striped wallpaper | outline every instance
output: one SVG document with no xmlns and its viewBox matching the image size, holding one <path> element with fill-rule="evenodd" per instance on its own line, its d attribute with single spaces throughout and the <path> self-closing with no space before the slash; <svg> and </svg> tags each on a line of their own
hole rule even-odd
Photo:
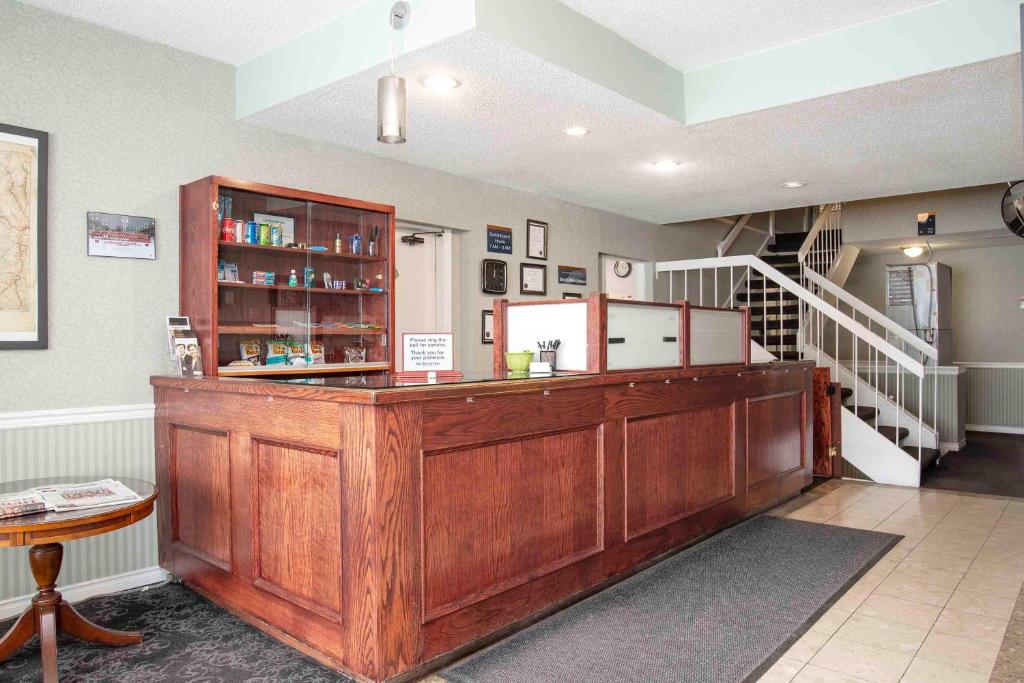
<svg viewBox="0 0 1024 683">
<path fill-rule="evenodd" d="M 50 476 L 73 476 L 88 480 L 106 476 L 136 478 L 154 482 L 154 427 L 150 409 L 148 417 L 107 421 L 90 421 L 110 419 L 101 414 L 89 416 L 81 423 L 21 427 L 6 425 L 0 420 L 0 482 Z M 141 522 L 108 534 L 66 543 L 59 584 L 63 586 L 153 567 L 157 564 L 157 548 L 155 514 Z M 28 566 L 26 548 L 2 548 L 0 552 L 0 601 L 34 593 L 36 588 Z"/>
<path fill-rule="evenodd" d="M 966 423 L 971 426 L 989 427 L 1024 431 L 1024 364 L 994 363 L 957 363 L 966 370 L 967 402 L 967 412 Z"/>
</svg>

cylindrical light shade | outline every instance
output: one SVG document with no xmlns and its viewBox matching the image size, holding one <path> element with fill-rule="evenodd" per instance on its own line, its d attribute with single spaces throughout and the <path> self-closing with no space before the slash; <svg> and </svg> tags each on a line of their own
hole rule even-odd
<svg viewBox="0 0 1024 683">
<path fill-rule="evenodd" d="M 405 79 L 394 75 L 380 77 L 378 84 L 378 124 L 377 137 L 378 141 L 391 144 L 406 142 L 406 88 Z"/>
</svg>

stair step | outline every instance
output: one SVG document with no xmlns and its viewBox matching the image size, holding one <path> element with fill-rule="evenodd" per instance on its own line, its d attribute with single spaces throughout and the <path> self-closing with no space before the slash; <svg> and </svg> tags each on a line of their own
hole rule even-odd
<svg viewBox="0 0 1024 683">
<path fill-rule="evenodd" d="M 770 244 L 765 247 L 765 251 L 776 254 L 790 254 L 795 255 L 798 253 L 799 245 L 779 244 Z"/>
<path fill-rule="evenodd" d="M 895 443 L 897 442 L 897 429 L 892 426 L 881 426 L 876 429 L 877 431 L 888 440 Z M 901 442 L 909 436 L 909 430 L 905 427 L 900 427 L 898 431 L 898 441 Z"/>
<path fill-rule="evenodd" d="M 736 300 L 744 302 L 749 302 L 753 304 L 763 303 L 767 301 L 769 304 L 774 301 L 777 305 L 781 295 L 783 302 L 791 302 L 796 308 L 797 298 L 788 292 L 781 292 L 777 291 L 764 293 L 759 291 L 757 292 L 740 292 L 736 294 Z"/>
<path fill-rule="evenodd" d="M 783 329 L 788 330 L 797 330 L 799 327 L 799 321 L 795 317 L 791 318 L 784 318 L 780 321 L 777 316 L 768 315 L 767 327 L 768 331 Z M 764 331 L 765 325 L 761 315 L 755 317 L 751 316 L 751 329 L 752 333 L 756 331 Z"/>
<path fill-rule="evenodd" d="M 758 297 L 746 304 L 750 308 L 752 317 L 760 317 L 763 313 L 764 307 L 761 299 Z M 781 307 L 782 315 L 798 315 L 798 305 L 795 303 L 788 303 L 784 301 Z M 779 315 L 780 309 L 779 303 L 776 299 L 774 303 L 769 300 L 767 310 L 770 322 L 773 318 L 771 317 Z"/>
<path fill-rule="evenodd" d="M 778 345 L 780 342 L 788 347 L 796 348 L 797 339 L 797 335 L 782 335 L 780 341 L 780 335 L 769 332 L 766 338 L 762 339 L 759 329 L 756 333 L 752 330 L 751 338 L 759 343 L 763 346 L 768 345 Z"/>
<path fill-rule="evenodd" d="M 796 253 L 788 254 L 781 254 L 774 253 L 770 254 L 764 254 L 761 258 L 767 263 L 777 268 L 781 264 L 790 264 L 799 267 L 798 255 Z"/>
<path fill-rule="evenodd" d="M 781 244 L 792 246 L 795 250 L 802 246 L 808 234 L 804 232 L 788 232 L 786 233 L 776 233 L 774 237 L 774 243 L 777 245 Z"/>
<path fill-rule="evenodd" d="M 878 413 L 877 408 L 866 406 L 857 406 L 854 411 L 858 418 L 867 422 L 874 420 Z"/>
<path fill-rule="evenodd" d="M 840 392 L 842 401 L 844 402 L 848 399 L 853 396 L 853 392 L 854 393 L 852 388 L 842 387 Z"/>
<path fill-rule="evenodd" d="M 933 464 L 938 460 L 940 453 L 937 449 L 925 447 L 921 447 L 920 451 L 921 465 L 922 471 Z M 918 448 L 915 446 L 903 446 L 902 449 L 914 458 L 918 458 Z"/>
</svg>

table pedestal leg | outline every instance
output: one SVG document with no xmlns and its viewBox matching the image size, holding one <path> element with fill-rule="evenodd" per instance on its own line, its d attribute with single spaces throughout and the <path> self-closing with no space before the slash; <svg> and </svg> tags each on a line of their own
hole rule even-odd
<svg viewBox="0 0 1024 683">
<path fill-rule="evenodd" d="M 58 630 L 63 630 L 83 640 L 114 646 L 120 646 L 140 643 L 142 639 L 141 633 L 117 631 L 100 627 L 81 616 L 70 603 L 64 602 L 60 593 L 55 588 L 62 561 L 63 547 L 58 543 L 31 546 L 29 553 L 29 563 L 39 591 L 32 601 L 32 606 L 26 610 L 8 632 L 0 640 L 0 660 L 6 659 L 37 633 L 40 637 L 43 677 L 44 683 L 57 683 L 57 650 L 56 635 Z"/>
</svg>

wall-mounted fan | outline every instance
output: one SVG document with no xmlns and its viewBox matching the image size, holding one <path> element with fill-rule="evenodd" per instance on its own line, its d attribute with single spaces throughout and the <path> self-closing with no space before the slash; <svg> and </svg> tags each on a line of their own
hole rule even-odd
<svg viewBox="0 0 1024 683">
<path fill-rule="evenodd" d="M 1010 184 L 1003 197 L 1001 207 L 1002 217 L 1007 227 L 1015 234 L 1024 238 L 1024 181 L 1018 181 Z"/>
</svg>

